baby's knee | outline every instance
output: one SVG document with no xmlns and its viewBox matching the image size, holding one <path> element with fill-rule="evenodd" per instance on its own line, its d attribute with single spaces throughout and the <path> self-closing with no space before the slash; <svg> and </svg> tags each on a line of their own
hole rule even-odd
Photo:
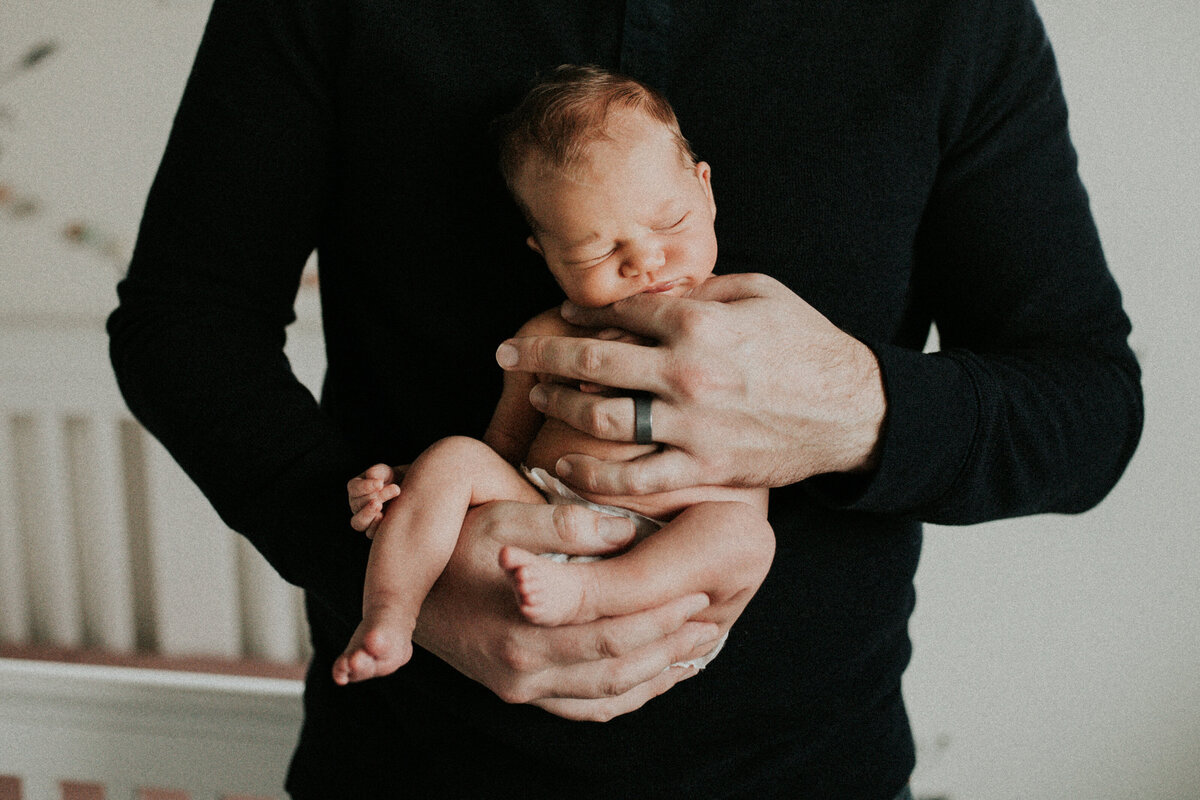
<svg viewBox="0 0 1200 800">
<path fill-rule="evenodd" d="M 481 461 L 498 458 L 497 454 L 487 445 L 480 440 L 469 437 L 456 435 L 443 438 L 431 445 L 421 456 L 421 460 L 436 462 L 443 465 L 458 468 L 468 467 Z"/>
<path fill-rule="evenodd" d="M 761 580 L 769 568 L 774 556 L 776 542 L 773 528 L 761 512 L 748 504 L 740 502 L 721 502 L 712 504 L 708 512 L 724 534 L 722 538 L 733 562 L 741 565 Z"/>
<path fill-rule="evenodd" d="M 741 517 L 744 523 L 743 529 L 746 546 L 749 551 L 749 558 L 757 571 L 764 577 L 772 562 L 775 554 L 776 538 L 772 527 L 764 515 L 747 505 L 745 510 Z"/>
</svg>

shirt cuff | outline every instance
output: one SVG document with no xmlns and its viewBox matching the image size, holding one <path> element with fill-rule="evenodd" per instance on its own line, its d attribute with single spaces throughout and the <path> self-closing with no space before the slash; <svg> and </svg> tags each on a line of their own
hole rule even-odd
<svg viewBox="0 0 1200 800">
<path fill-rule="evenodd" d="M 950 353 L 924 353 L 889 344 L 881 345 L 867 343 L 878 358 L 887 402 L 887 411 L 882 431 L 877 466 L 871 473 L 818 475 L 804 482 L 805 488 L 824 504 L 855 511 L 921 516 L 933 511 L 954 485 L 970 456 L 980 414 L 978 391 L 966 367 Z"/>
</svg>

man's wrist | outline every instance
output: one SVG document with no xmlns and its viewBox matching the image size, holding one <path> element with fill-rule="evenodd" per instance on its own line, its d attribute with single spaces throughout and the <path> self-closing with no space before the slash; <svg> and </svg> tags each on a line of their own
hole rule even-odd
<svg viewBox="0 0 1200 800">
<path fill-rule="evenodd" d="M 849 401 L 844 405 L 847 410 L 844 462 L 843 466 L 837 471 L 849 473 L 863 473 L 873 471 L 877 466 L 887 405 L 880 366 L 874 352 L 864 344 L 855 340 L 851 386 Z"/>
</svg>

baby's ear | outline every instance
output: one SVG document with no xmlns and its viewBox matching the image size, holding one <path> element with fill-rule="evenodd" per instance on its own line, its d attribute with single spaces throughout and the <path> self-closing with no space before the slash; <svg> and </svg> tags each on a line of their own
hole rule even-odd
<svg viewBox="0 0 1200 800">
<path fill-rule="evenodd" d="M 706 162 L 701 161 L 696 164 L 696 175 L 701 184 L 706 195 L 712 212 L 715 218 L 716 208 L 715 199 L 711 182 L 711 166 Z"/>
<path fill-rule="evenodd" d="M 537 241 L 535 235 L 530 235 L 526 240 L 529 247 L 540 256 L 545 257 L 545 255 L 540 245 Z"/>
</svg>

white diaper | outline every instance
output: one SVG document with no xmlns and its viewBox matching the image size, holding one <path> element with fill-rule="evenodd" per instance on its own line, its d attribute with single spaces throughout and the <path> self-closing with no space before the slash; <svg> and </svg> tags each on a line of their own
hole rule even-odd
<svg viewBox="0 0 1200 800">
<path fill-rule="evenodd" d="M 577 494 L 559 479 L 541 468 L 528 468 L 523 465 L 522 469 L 527 479 L 543 493 L 550 504 L 580 505 L 601 513 L 630 519 L 635 525 L 635 542 L 640 541 L 663 527 L 665 523 L 628 509 L 591 502 Z M 721 638 L 710 652 L 699 658 L 684 662 L 678 662 L 672 666 L 694 666 L 701 670 L 718 655 L 728 638 L 728 633 Z M 600 561 L 603 556 L 570 556 L 560 553 L 541 553 L 542 556 L 561 563 Z"/>
</svg>

